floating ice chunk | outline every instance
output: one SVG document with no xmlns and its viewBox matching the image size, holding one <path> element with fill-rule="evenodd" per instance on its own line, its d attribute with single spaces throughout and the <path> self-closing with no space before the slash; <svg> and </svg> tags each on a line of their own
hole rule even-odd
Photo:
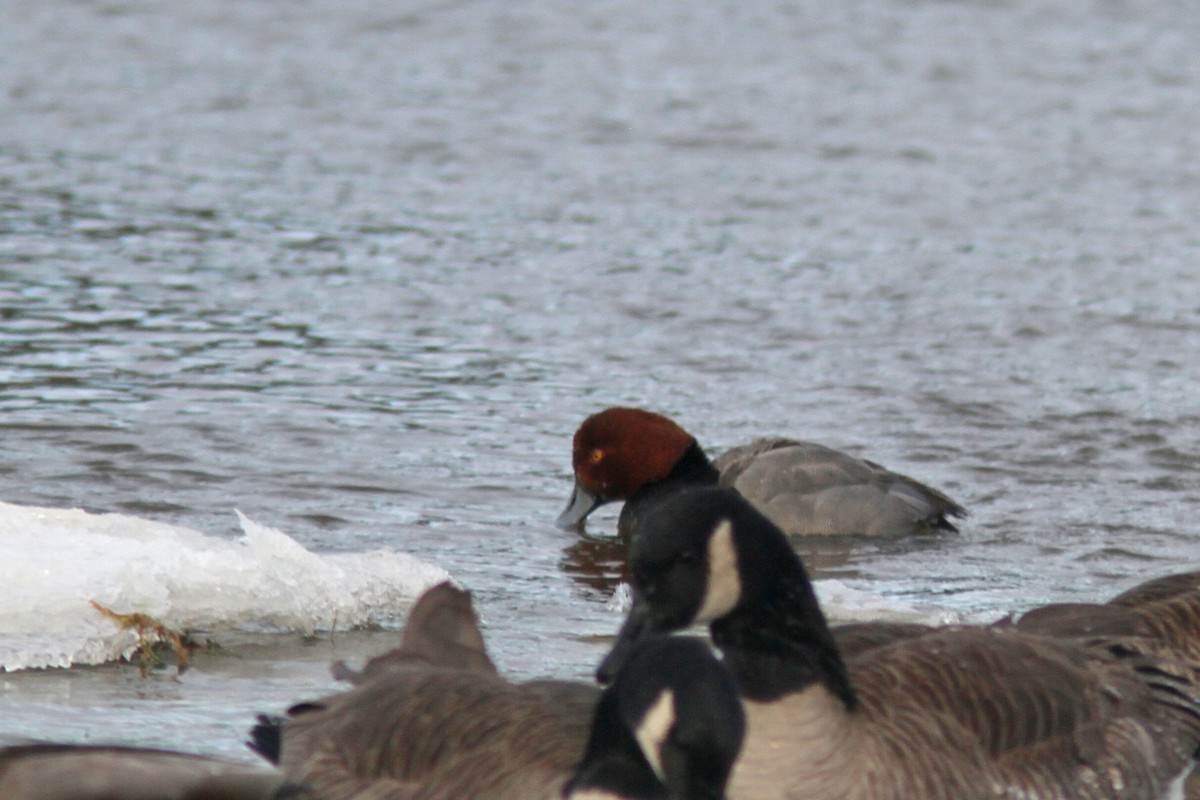
<svg viewBox="0 0 1200 800">
<path fill-rule="evenodd" d="M 403 553 L 383 550 L 368 553 L 314 554 L 282 532 L 256 523 L 238 512 L 244 534 L 240 541 L 211 537 L 192 530 L 119 514 L 93 514 L 79 510 L 27 507 L 0 502 L 0 670 L 105 662 L 132 652 L 135 634 L 118 629 L 89 605 L 91 599 L 120 613 L 147 613 L 172 628 L 213 633 L 229 629 L 301 631 L 398 622 L 413 600 L 428 587 L 449 578 L 444 570 Z"/>
<path fill-rule="evenodd" d="M 873 621 L 921 623 L 935 625 L 958 624 L 962 623 L 977 624 L 989 623 L 999 618 L 1000 614 L 972 614 L 960 610 L 928 604 L 916 604 L 894 597 L 853 588 L 839 579 L 823 579 L 813 583 L 821 607 L 831 622 L 838 623 Z"/>
<path fill-rule="evenodd" d="M 969 614 L 959 610 L 924 604 L 908 603 L 897 598 L 853 588 L 842 581 L 835 579 L 823 579 L 813 583 L 822 610 L 832 623 L 840 623 L 872 621 L 897 622 L 911 622 L 938 625 L 965 623 L 989 623 L 999 618 L 998 614 Z M 632 587 L 623 581 L 616 588 L 606 604 L 607 610 L 622 614 L 628 613 L 633 603 Z"/>
<path fill-rule="evenodd" d="M 621 582 L 616 587 L 612 595 L 606 604 L 607 610 L 625 614 L 632 608 L 633 602 L 632 587 L 626 582 Z"/>
</svg>

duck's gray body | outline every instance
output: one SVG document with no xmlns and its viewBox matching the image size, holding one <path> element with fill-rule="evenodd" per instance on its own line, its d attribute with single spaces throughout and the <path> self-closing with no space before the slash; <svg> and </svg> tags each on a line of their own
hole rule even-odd
<svg viewBox="0 0 1200 800">
<path fill-rule="evenodd" d="M 719 485 L 736 489 L 788 535 L 819 536 L 852 534 L 891 538 L 938 530 L 954 530 L 947 517 L 965 517 L 965 509 L 938 490 L 882 466 L 815 443 L 782 438 L 764 438 L 728 450 L 712 462 L 720 474 Z"/>
</svg>

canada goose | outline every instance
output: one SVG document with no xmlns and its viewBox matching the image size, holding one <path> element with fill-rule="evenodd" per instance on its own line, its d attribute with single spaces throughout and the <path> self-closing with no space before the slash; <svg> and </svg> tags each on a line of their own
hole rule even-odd
<svg viewBox="0 0 1200 800">
<path fill-rule="evenodd" d="M 521 800 L 559 798 L 583 751 L 600 688 L 576 682 L 549 680 L 512 683 L 499 676 L 486 655 L 468 594 L 444 583 L 424 594 L 415 606 L 399 648 L 370 662 L 362 675 L 345 673 L 359 684 L 344 693 L 293 707 L 280 731 L 268 722 L 255 730 L 256 749 L 275 756 L 288 778 L 309 785 L 325 800 L 365 800 L 369 798 L 484 798 Z M 448 660 L 442 658 L 435 642 L 453 642 Z"/>
<path fill-rule="evenodd" d="M 469 592 L 458 589 L 447 581 L 433 586 L 420 596 L 411 609 L 402 632 L 400 644 L 392 650 L 368 660 L 361 671 L 355 671 L 339 659 L 330 670 L 335 678 L 357 685 L 371 680 L 392 669 L 411 669 L 423 666 L 437 668 L 471 670 L 498 676 L 498 671 L 488 655 Z M 282 729 L 288 720 L 282 717 L 260 714 L 256 725 L 252 729 L 248 746 L 271 763 L 278 765 L 281 759 Z M 316 704 L 301 704 L 292 707 L 292 715 L 316 708 Z"/>
<path fill-rule="evenodd" d="M 570 779 L 573 800 L 596 800 L 600 798 L 712 800 L 720 799 L 745 726 L 733 679 L 703 643 L 678 637 L 647 642 L 634 653 L 609 690 L 567 681 L 539 680 L 515 685 L 500 678 L 487 655 L 468 593 L 443 583 L 424 594 L 413 609 L 398 648 L 369 662 L 361 674 L 342 666 L 334 669 L 358 685 L 344 694 L 294 707 L 281 727 L 265 718 L 253 732 L 253 748 L 281 766 L 290 779 L 311 786 L 323 800 L 468 800 L 472 798 L 560 800 Z"/>
<path fill-rule="evenodd" d="M 746 723 L 735 683 L 705 643 L 692 637 L 653 637 L 641 643 L 600 698 L 582 759 L 564 794 L 570 800 L 599 800 L 603 798 L 629 798 L 633 800 L 720 800 L 742 741 Z"/>
<path fill-rule="evenodd" d="M 1194 597 L 1200 590 L 1200 570 L 1166 575 L 1144 582 L 1124 591 L 1108 601 L 1107 605 L 1135 608 L 1146 607 L 1150 604 L 1161 601 L 1168 601 L 1188 597 Z"/>
<path fill-rule="evenodd" d="M 1101 636 L 1139 639 L 1144 647 L 1154 647 L 1157 651 L 1200 662 L 1200 572 L 1187 572 L 1160 577 L 1132 587 L 1104 603 L 1056 603 L 1031 609 L 1020 616 L 1014 624 L 1019 630 L 1047 635 L 1075 637 Z"/>
<path fill-rule="evenodd" d="M 469 592 L 457 589 L 447 581 L 428 589 L 412 607 L 402 633 L 400 645 L 393 650 L 369 660 L 361 672 L 355 672 L 340 661 L 333 665 L 334 677 L 356 684 L 364 682 L 392 668 L 426 665 L 435 667 L 470 670 L 499 674 L 488 654 Z"/>
<path fill-rule="evenodd" d="M 286 783 L 280 772 L 207 757 L 159 750 L 128 747 L 48 744 L 28 744 L 0 748 L 0 797 L 4 800 L 301 800 L 315 797 L 301 787 Z"/>
<path fill-rule="evenodd" d="M 1015 618 L 1011 615 L 994 624 L 999 627 L 1014 627 L 1023 632 L 1067 638 L 1090 638 L 1100 636 L 1107 641 L 1121 639 L 1142 649 L 1150 649 L 1170 657 L 1200 663 L 1200 572 L 1187 572 L 1158 577 L 1134 586 L 1103 603 L 1055 603 L 1034 607 Z M 919 623 L 883 622 L 858 622 L 833 626 L 832 633 L 843 658 L 850 659 L 877 647 L 936 631 L 936 627 Z"/>
<path fill-rule="evenodd" d="M 627 539 L 636 526 L 637 517 L 657 502 L 684 489 L 719 485 L 735 488 L 789 535 L 858 535 L 894 537 L 940 530 L 957 530 L 947 517 L 965 517 L 965 509 L 937 490 L 876 464 L 818 444 L 779 438 L 762 439 L 731 449 L 711 463 L 695 438 L 669 418 L 640 408 L 609 408 L 586 418 L 574 435 L 572 459 L 575 483 L 569 504 L 556 522 L 561 528 L 579 524 L 597 507 L 611 501 L 625 501 L 618 523 L 618 532 Z"/>
<path fill-rule="evenodd" d="M 802 565 L 780 530 L 734 491 L 699 490 L 664 501 L 644 518 L 630 545 L 630 567 L 637 598 L 600 673 L 603 678 L 622 662 L 629 646 L 645 636 L 705 623 L 742 691 L 748 719 L 747 739 L 731 780 L 730 795 L 736 799 L 805 798 L 809 800 L 1028 798 L 1039 800 L 1077 798 L 1159 798 L 1178 791 L 1200 739 L 1200 713 L 1195 666 L 1105 646 L 1102 636 L 1087 644 L 996 627 L 951 627 L 898 639 L 843 662 Z"/>
</svg>

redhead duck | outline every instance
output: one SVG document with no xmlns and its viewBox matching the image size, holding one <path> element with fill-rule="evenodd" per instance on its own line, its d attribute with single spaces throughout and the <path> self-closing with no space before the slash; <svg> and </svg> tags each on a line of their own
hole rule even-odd
<svg viewBox="0 0 1200 800">
<path fill-rule="evenodd" d="M 736 489 L 790 536 L 853 535 L 896 537 L 939 530 L 957 531 L 948 518 L 966 516 L 965 509 L 940 492 L 906 476 L 818 444 L 778 438 L 758 440 L 732 449 L 711 462 L 694 437 L 668 417 L 641 409 L 613 407 L 586 418 L 574 435 L 572 460 L 575 477 L 574 493 L 556 525 L 566 528 L 581 523 L 596 507 L 611 501 L 625 501 L 618 523 L 619 534 L 628 539 L 639 515 L 656 502 L 683 489 L 717 485 Z"/>
<path fill-rule="evenodd" d="M 947 627 L 903 637 L 846 658 L 826 623 L 802 563 L 780 529 L 733 490 L 700 489 L 665 500 L 646 514 L 630 545 L 630 566 L 637 598 L 600 673 L 602 678 L 622 663 L 627 648 L 645 636 L 706 624 L 743 694 L 748 732 L 729 787 L 731 798 L 834 800 L 892 799 L 957 800 L 1015 797 L 1045 800 L 1177 797 L 1200 740 L 1200 689 L 1196 662 L 1148 629 L 1140 634 L 1032 635 L 1007 627 Z M 1200 590 L 1194 586 L 1169 593 L 1177 599 Z M 1191 619 L 1190 639 L 1200 638 L 1200 625 Z"/>
<path fill-rule="evenodd" d="M 508 800 L 667 800 L 720 800 L 745 726 L 734 681 L 703 643 L 681 637 L 653 638 L 639 645 L 608 689 L 566 681 L 539 680 L 516 684 L 501 678 L 487 655 L 469 594 L 446 583 L 429 590 L 414 607 L 398 648 L 370 661 L 360 674 L 341 665 L 334 671 L 357 685 L 343 694 L 293 707 L 285 721 L 262 718 L 252 733 L 252 748 L 283 769 L 290 779 L 309 787 L 324 800 Z"/>
</svg>

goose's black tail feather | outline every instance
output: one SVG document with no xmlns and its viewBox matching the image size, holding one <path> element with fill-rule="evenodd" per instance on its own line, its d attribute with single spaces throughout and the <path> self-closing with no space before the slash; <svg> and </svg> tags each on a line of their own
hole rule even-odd
<svg viewBox="0 0 1200 800">
<path fill-rule="evenodd" d="M 246 743 L 248 747 L 272 764 L 279 765 L 281 756 L 283 726 L 286 721 L 286 717 L 258 714 L 257 723 L 250 731 L 250 740 Z"/>
</svg>

